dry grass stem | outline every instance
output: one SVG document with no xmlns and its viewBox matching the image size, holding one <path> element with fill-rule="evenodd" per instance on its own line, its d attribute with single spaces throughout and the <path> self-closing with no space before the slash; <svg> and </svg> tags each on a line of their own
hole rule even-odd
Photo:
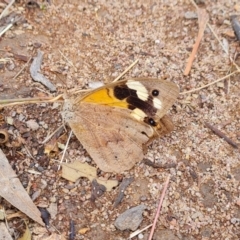
<svg viewBox="0 0 240 240">
<path fill-rule="evenodd" d="M 15 3 L 15 0 L 11 0 L 13 1 L 10 1 L 6 7 L 2 12 L 0 15 L 0 19 L 1 19 L 8 14 L 7 13 L 7 12 L 10 7 Z"/>
<path fill-rule="evenodd" d="M 226 79 L 233 75 L 237 73 L 239 73 L 239 71 L 236 71 L 232 73 L 227 75 L 212 82 L 208 84 L 198 88 L 197 88 L 187 91 L 179 93 L 182 95 L 190 93 L 195 92 L 208 87 L 212 85 L 216 84 L 216 83 Z"/>
<path fill-rule="evenodd" d="M 0 61 L 1 62 L 5 63 L 11 61 L 11 59 L 9 58 L 1 58 Z"/>
<path fill-rule="evenodd" d="M 164 188 L 161 195 L 158 207 L 156 213 L 154 221 L 152 227 L 148 240 L 151 240 L 153 236 L 156 225 L 160 212 L 162 206 L 163 200 L 165 196 L 167 188 L 169 183 L 170 177 L 170 175 L 168 175 L 166 181 Z"/>
<path fill-rule="evenodd" d="M 130 239 L 136 236 L 142 232 L 146 230 L 152 226 L 154 224 L 151 224 L 142 229 L 138 230 L 134 231 L 136 232 L 131 233 L 128 239 Z"/>
<path fill-rule="evenodd" d="M 139 60 L 140 59 L 138 59 L 134 61 L 126 70 L 115 79 L 114 80 L 113 82 L 115 82 L 119 80 L 120 78 L 121 80 L 121 77 L 127 73 L 134 65 L 136 65 Z"/>
<path fill-rule="evenodd" d="M 59 172 L 62 163 L 65 156 L 66 151 L 69 144 L 69 142 L 71 138 L 72 134 L 72 129 L 70 133 L 67 141 L 62 155 L 59 166 L 58 165 L 58 170 Z"/>
<path fill-rule="evenodd" d="M 217 40 L 221 46 L 223 50 L 229 57 L 229 58 L 234 65 L 237 69 L 239 72 L 240 70 L 240 68 L 232 58 L 229 54 L 229 53 L 226 49 L 222 41 L 221 41 L 211 25 L 208 23 L 207 22 L 207 27 L 210 29 L 214 36 Z M 190 1 L 196 8 L 197 10 L 198 8 L 198 7 L 194 0 L 190 0 Z"/>
<path fill-rule="evenodd" d="M 73 67 L 75 71 L 77 70 L 73 63 L 59 50 L 59 52 L 67 62 L 68 63 Z"/>
<path fill-rule="evenodd" d="M 44 144 L 50 140 L 60 129 L 64 127 L 64 124 L 63 124 L 57 128 L 54 132 L 50 134 L 43 140 L 41 144 Z"/>
<path fill-rule="evenodd" d="M 19 105 L 31 104 L 36 103 L 52 103 L 58 101 L 63 101 L 63 94 L 61 94 L 55 97 L 44 97 L 32 98 L 28 98 L 10 99 L 1 99 L 0 102 L 0 108 L 12 106 Z"/>
<path fill-rule="evenodd" d="M 32 59 L 32 58 L 31 56 L 28 60 L 20 70 L 13 78 L 14 79 L 16 79 L 28 65 Z"/>
<path fill-rule="evenodd" d="M 0 33 L 0 37 L 6 32 L 14 25 L 11 23 L 12 24 L 8 24 Z"/>
</svg>

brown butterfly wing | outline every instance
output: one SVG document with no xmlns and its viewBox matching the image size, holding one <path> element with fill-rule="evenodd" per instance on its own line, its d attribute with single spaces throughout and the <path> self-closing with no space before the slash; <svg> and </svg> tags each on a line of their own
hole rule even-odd
<svg viewBox="0 0 240 240">
<path fill-rule="evenodd" d="M 152 128 L 144 123 L 140 123 L 131 118 L 128 109 L 116 109 L 106 106 L 86 104 L 80 108 L 82 109 L 77 112 L 72 120 L 68 122 L 71 128 L 83 146 L 91 156 L 101 170 L 108 172 L 115 172 L 119 173 L 132 168 L 135 163 L 143 159 L 142 144 L 146 143 L 153 132 Z"/>
<path fill-rule="evenodd" d="M 138 81 L 144 85 L 144 86 L 147 90 L 149 94 L 153 98 L 160 100 L 161 104 L 161 109 L 157 109 L 156 113 L 154 113 L 151 117 L 159 119 L 163 117 L 172 106 L 176 100 L 179 94 L 179 89 L 177 85 L 175 83 L 159 79 L 143 78 L 134 78 L 132 79 L 128 79 L 129 82 L 129 80 Z M 156 90 L 158 91 L 158 95 L 153 97 L 152 93 Z M 148 103 L 149 104 L 149 108 L 153 108 L 153 104 L 150 100 Z M 140 88 L 138 91 L 141 92 Z"/>
<path fill-rule="evenodd" d="M 80 99 L 72 99 L 66 100 L 63 113 L 63 117 L 68 123 L 79 140 L 101 170 L 108 172 L 117 172 L 119 173 L 132 168 L 135 163 L 143 159 L 143 145 L 148 143 L 152 138 L 156 137 L 156 133 L 162 125 L 159 120 L 167 111 L 176 99 L 178 95 L 178 88 L 175 84 L 156 79 L 134 79 L 134 81 L 140 81 L 150 93 L 157 89 L 160 93 L 157 97 L 161 103 L 161 108 L 156 110 L 156 102 L 153 97 L 147 101 L 139 101 L 138 97 L 134 91 L 130 91 L 126 85 L 128 80 L 117 82 L 95 90 L 91 93 Z M 87 102 L 84 99 L 94 99 L 101 89 L 106 89 L 108 92 L 121 86 L 120 93 L 127 95 L 129 91 L 129 97 L 125 99 L 116 98 L 117 94 L 112 100 L 116 102 L 109 106 L 109 103 Z M 137 120 L 130 115 L 135 108 L 140 108 L 148 117 L 154 119 L 158 125 L 154 127 L 147 123 L 141 120 Z M 128 108 L 119 107 L 123 101 L 126 101 Z M 137 87 L 137 94 L 141 94 L 141 88 Z"/>
</svg>

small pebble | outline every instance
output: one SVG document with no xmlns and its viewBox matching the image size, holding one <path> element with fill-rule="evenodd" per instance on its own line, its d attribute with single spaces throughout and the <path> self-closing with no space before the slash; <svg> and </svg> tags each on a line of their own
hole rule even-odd
<svg viewBox="0 0 240 240">
<path fill-rule="evenodd" d="M 56 198 L 55 196 L 50 198 L 50 202 L 55 203 L 57 199 Z"/>
<path fill-rule="evenodd" d="M 37 169 L 39 172 L 43 172 L 44 170 L 44 168 L 40 166 L 38 166 Z"/>
<path fill-rule="evenodd" d="M 198 17 L 196 12 L 187 11 L 184 15 L 185 18 L 188 19 L 197 19 Z"/>
<path fill-rule="evenodd" d="M 146 201 L 147 199 L 147 197 L 145 196 L 141 196 L 140 199 L 140 201 Z"/>
<path fill-rule="evenodd" d="M 231 221 L 232 224 L 239 224 L 240 222 L 240 218 L 232 218 Z"/>
<path fill-rule="evenodd" d="M 91 82 L 87 85 L 89 85 L 89 88 L 94 89 L 98 88 L 103 86 L 103 83 L 99 81 L 97 82 L 98 81 L 94 82 Z"/>
<path fill-rule="evenodd" d="M 138 236 L 138 239 L 143 239 L 144 236 L 141 232 Z"/>
<path fill-rule="evenodd" d="M 19 120 L 22 121 L 26 118 L 25 117 L 23 114 L 19 114 Z"/>
<path fill-rule="evenodd" d="M 12 117 L 8 117 L 7 116 L 6 121 L 9 125 L 13 125 L 13 121 L 14 121 Z"/>
<path fill-rule="evenodd" d="M 6 65 L 8 70 L 10 71 L 14 70 L 15 66 L 14 62 L 11 61 L 7 64 Z"/>
<path fill-rule="evenodd" d="M 114 224 L 118 229 L 123 231 L 124 230 L 130 229 L 130 230 L 134 231 L 138 228 L 141 223 L 143 219 L 142 215 L 143 211 L 147 208 L 145 207 L 147 206 L 141 205 L 134 207 L 127 210 L 121 214 L 119 215 Z"/>
<path fill-rule="evenodd" d="M 38 129 L 39 128 L 39 124 L 34 120 L 33 119 L 29 120 L 26 122 L 28 128 L 29 128 L 34 131 Z"/>
<path fill-rule="evenodd" d="M 17 111 L 13 111 L 11 115 L 13 117 L 15 117 L 17 113 L 15 112 Z"/>
</svg>

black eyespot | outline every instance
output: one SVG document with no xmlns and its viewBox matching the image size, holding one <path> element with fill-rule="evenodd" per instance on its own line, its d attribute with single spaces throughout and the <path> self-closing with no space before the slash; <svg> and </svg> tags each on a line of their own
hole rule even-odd
<svg viewBox="0 0 240 240">
<path fill-rule="evenodd" d="M 159 90 L 155 89 L 152 91 L 152 95 L 156 97 L 157 96 L 159 95 Z"/>
<path fill-rule="evenodd" d="M 155 123 L 154 119 L 150 118 L 149 117 L 148 122 L 151 126 L 156 126 L 156 121 Z"/>
</svg>

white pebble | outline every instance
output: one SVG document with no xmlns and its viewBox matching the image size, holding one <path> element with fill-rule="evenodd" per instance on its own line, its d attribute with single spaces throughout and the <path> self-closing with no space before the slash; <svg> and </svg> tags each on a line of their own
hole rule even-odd
<svg viewBox="0 0 240 240">
<path fill-rule="evenodd" d="M 143 239 L 144 236 L 141 232 L 138 236 L 138 239 Z"/>
</svg>

